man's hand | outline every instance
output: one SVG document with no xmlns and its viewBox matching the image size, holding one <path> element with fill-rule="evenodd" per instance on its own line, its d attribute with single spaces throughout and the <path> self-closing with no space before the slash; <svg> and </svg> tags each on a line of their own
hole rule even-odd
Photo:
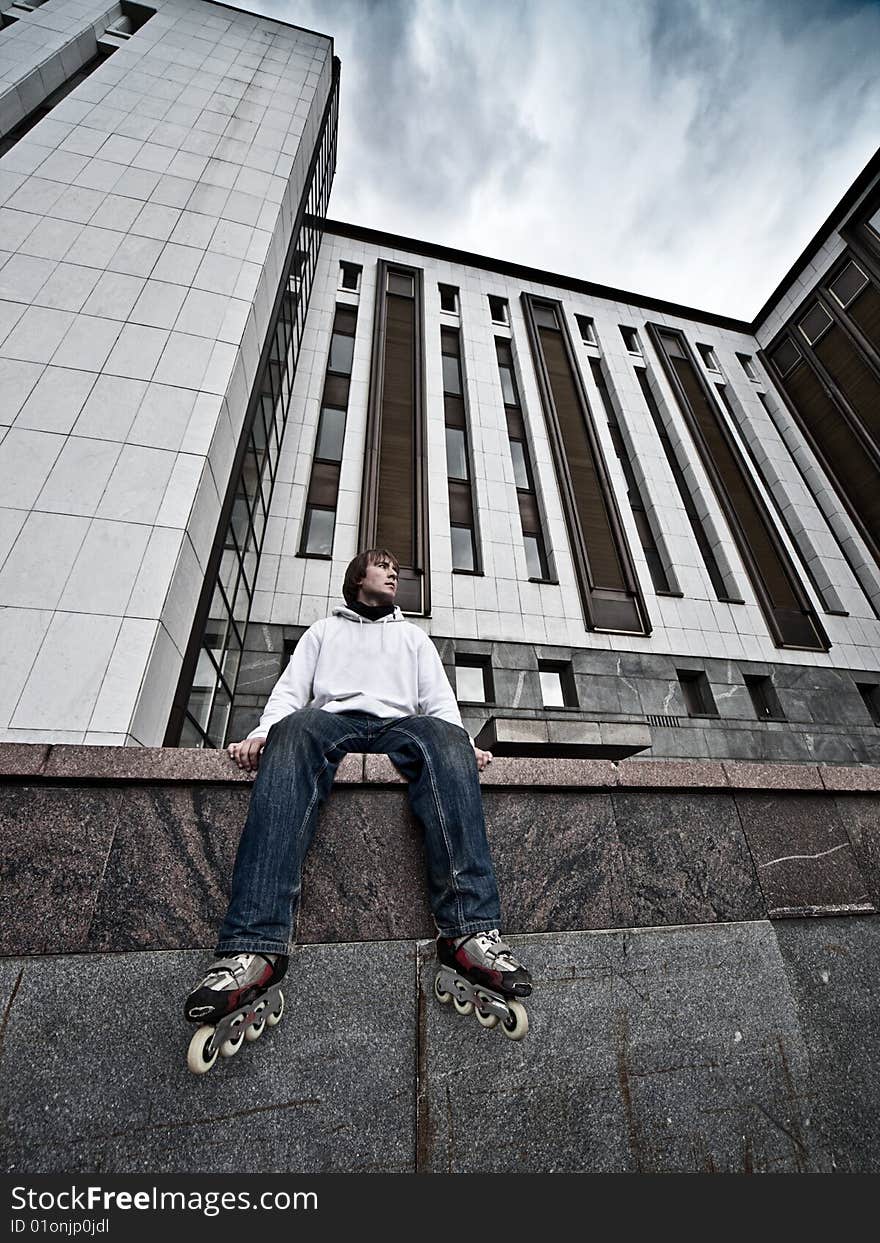
<svg viewBox="0 0 880 1243">
<path fill-rule="evenodd" d="M 475 744 L 473 748 L 478 769 L 481 772 L 493 761 L 493 756 L 491 752 L 478 749 Z"/>
<path fill-rule="evenodd" d="M 258 767 L 261 753 L 266 741 L 266 737 L 257 737 L 238 742 L 229 743 L 227 750 L 230 756 L 240 768 L 250 772 L 256 771 Z"/>
</svg>

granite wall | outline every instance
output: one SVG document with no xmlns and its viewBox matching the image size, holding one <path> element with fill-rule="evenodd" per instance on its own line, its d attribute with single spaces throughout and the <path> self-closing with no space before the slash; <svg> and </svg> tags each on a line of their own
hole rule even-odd
<svg viewBox="0 0 880 1243">
<path fill-rule="evenodd" d="M 829 765 L 499 759 L 480 777 L 508 932 L 535 977 L 528 1037 L 516 1044 L 433 1001 L 434 955 L 418 828 L 409 815 L 405 786 L 384 756 L 346 756 L 324 811 L 306 871 L 298 946 L 285 987 L 288 1008 L 283 1023 L 201 1078 L 186 1071 L 182 1000 L 204 967 L 222 908 L 251 780 L 221 754 L 182 750 L 0 745 L 2 882 L 9 918 L 0 929 L 0 1151 L 5 1172 L 356 1172 L 617 1171 L 815 1172 L 880 1170 L 880 1075 L 874 1038 L 880 1019 L 880 770 Z"/>
</svg>

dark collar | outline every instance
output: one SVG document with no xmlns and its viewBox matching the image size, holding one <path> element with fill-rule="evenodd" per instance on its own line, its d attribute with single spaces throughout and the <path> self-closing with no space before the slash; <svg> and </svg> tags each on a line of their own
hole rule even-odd
<svg viewBox="0 0 880 1243">
<path fill-rule="evenodd" d="M 354 611 L 366 619 L 373 621 L 378 620 L 393 613 L 395 608 L 393 604 L 374 606 L 367 605 L 360 602 L 354 602 L 350 607 Z"/>
</svg>

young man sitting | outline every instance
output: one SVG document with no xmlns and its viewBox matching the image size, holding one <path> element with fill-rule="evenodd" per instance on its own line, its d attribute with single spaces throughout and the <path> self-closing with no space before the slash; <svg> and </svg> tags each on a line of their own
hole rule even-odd
<svg viewBox="0 0 880 1243">
<path fill-rule="evenodd" d="M 331 792 L 336 767 L 348 752 L 386 753 L 409 784 L 411 807 L 423 826 L 429 897 L 437 929 L 439 961 L 471 981 L 512 998 L 530 995 L 532 977 L 499 937 L 499 899 L 485 831 L 478 772 L 493 760 L 491 754 L 475 747 L 464 730 L 456 700 L 435 647 L 425 632 L 406 620 L 395 603 L 399 563 L 386 549 L 369 549 L 350 562 L 342 585 L 346 606 L 308 628 L 271 693 L 257 728 L 243 741 L 229 744 L 229 754 L 242 770 L 258 771 L 234 868 L 231 899 L 218 939 L 216 962 L 186 1000 L 185 1013 L 190 1021 L 214 1024 L 285 975 L 291 949 L 304 860 L 315 830 L 319 807 Z"/>
</svg>

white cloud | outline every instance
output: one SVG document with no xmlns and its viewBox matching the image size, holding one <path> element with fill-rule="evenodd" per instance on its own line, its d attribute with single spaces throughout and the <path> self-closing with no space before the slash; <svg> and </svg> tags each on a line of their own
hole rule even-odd
<svg viewBox="0 0 880 1243">
<path fill-rule="evenodd" d="M 880 6 L 827 0 L 643 0 L 621 5 L 595 0 L 489 0 L 480 4 L 438 0 L 265 0 L 260 10 L 332 35 L 343 66 L 339 159 L 330 212 L 333 217 L 738 316 L 751 318 L 880 143 Z"/>
</svg>

